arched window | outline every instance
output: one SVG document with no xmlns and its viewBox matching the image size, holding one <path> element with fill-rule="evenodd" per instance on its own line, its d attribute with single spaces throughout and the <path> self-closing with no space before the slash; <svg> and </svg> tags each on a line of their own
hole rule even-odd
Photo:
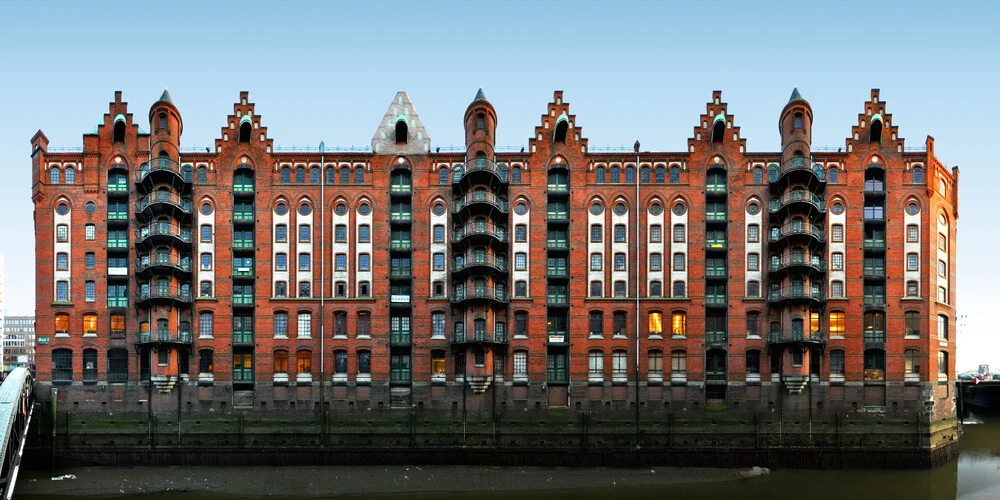
<svg viewBox="0 0 1000 500">
<path fill-rule="evenodd" d="M 876 114 L 872 119 L 870 127 L 870 143 L 881 143 L 882 130 L 883 126 L 881 117 Z"/>
<path fill-rule="evenodd" d="M 274 369 L 273 371 L 275 375 L 283 374 L 287 379 L 288 367 L 288 351 L 280 349 L 274 351 L 273 359 Z"/>
<path fill-rule="evenodd" d="M 289 167 L 282 167 L 280 177 L 280 182 L 287 184 L 291 182 L 291 171 Z"/>
<path fill-rule="evenodd" d="M 403 144 L 407 143 L 408 132 L 408 128 L 405 119 L 398 119 L 395 125 L 395 140 L 397 144 Z"/>
<path fill-rule="evenodd" d="M 776 182 L 778 178 L 778 168 L 777 164 L 770 164 L 768 167 L 768 182 Z"/>
<path fill-rule="evenodd" d="M 763 184 L 763 169 L 760 167 L 753 167 L 753 184 Z"/>
<path fill-rule="evenodd" d="M 310 170 L 310 184 L 320 184 L 320 169 L 317 167 L 312 167 Z"/>
<path fill-rule="evenodd" d="M 128 350 L 121 348 L 116 348 L 108 350 L 108 358 L 107 381 L 110 383 L 124 383 L 128 381 Z"/>
<path fill-rule="evenodd" d="M 618 167 L 612 167 L 611 172 L 611 183 L 619 183 L 621 182 L 620 175 L 620 168 Z"/>
<path fill-rule="evenodd" d="M 554 136 L 554 141 L 556 142 L 565 143 L 568 130 L 568 120 L 564 119 L 560 119 L 557 123 Z"/>
<path fill-rule="evenodd" d="M 75 184 L 75 168 L 71 166 L 66 168 L 65 173 L 65 184 Z"/>
<path fill-rule="evenodd" d="M 679 167 L 675 166 L 674 166 L 670 168 L 670 183 L 673 184 L 678 184 L 679 182 Z"/>
<path fill-rule="evenodd" d="M 517 166 L 512 168 L 511 175 L 511 183 L 516 184 L 521 184 L 521 168 Z"/>
<path fill-rule="evenodd" d="M 125 120 L 120 118 L 115 121 L 114 125 L 113 134 L 113 142 L 124 142 L 125 138 L 125 131 L 126 129 Z"/>
<path fill-rule="evenodd" d="M 71 382 L 73 373 L 72 362 L 72 350 L 68 349 L 53 349 L 51 354 L 52 358 L 52 382 Z"/>
<path fill-rule="evenodd" d="M 882 381 L 885 377 L 885 354 L 884 350 L 878 349 L 868 349 L 864 351 L 863 368 L 864 370 L 863 375 L 865 381 Z"/>
<path fill-rule="evenodd" d="M 635 181 L 635 171 L 634 167 L 630 167 L 632 166 L 626 168 L 626 182 L 631 184 L 636 182 Z"/>
<path fill-rule="evenodd" d="M 252 130 L 251 124 L 249 120 L 245 120 L 241 122 L 238 135 L 238 143 L 249 143 Z"/>
<path fill-rule="evenodd" d="M 300 167 L 302 166 L 296 168 L 295 177 L 295 181 L 297 184 L 301 184 L 305 183 L 305 171 L 304 167 Z"/>
<path fill-rule="evenodd" d="M 726 123 L 724 115 L 719 115 L 716 119 L 713 125 L 712 140 L 713 143 L 722 143 L 725 135 Z"/>
<path fill-rule="evenodd" d="M 365 180 L 365 173 L 363 167 L 357 167 L 355 170 L 355 184 L 364 184 Z"/>
<path fill-rule="evenodd" d="M 60 170 L 57 166 L 50 169 L 50 184 L 60 184 Z"/>
<path fill-rule="evenodd" d="M 88 383 L 88 382 L 93 383 L 97 381 L 97 349 L 84 349 L 82 359 L 83 357 L 83 382 Z"/>
<path fill-rule="evenodd" d="M 923 184 L 923 173 L 921 167 L 914 167 L 912 174 L 912 182 L 915 184 Z"/>
<path fill-rule="evenodd" d="M 640 182 L 644 184 L 646 184 L 650 183 L 650 171 L 649 167 L 642 167 L 640 171 Z"/>
<path fill-rule="evenodd" d="M 827 180 L 828 183 L 839 183 L 839 175 L 838 171 L 836 167 L 830 167 Z"/>
<path fill-rule="evenodd" d="M 605 175 L 605 168 L 603 167 L 598 167 L 596 171 L 596 183 L 601 184 L 605 183 L 606 182 Z"/>
<path fill-rule="evenodd" d="M 661 167 L 656 167 L 655 172 L 655 182 L 661 184 L 665 182 L 665 171 L 664 167 L 660 166 Z"/>
<path fill-rule="evenodd" d="M 333 167 L 328 166 L 325 170 L 325 184 L 335 184 L 335 171 Z"/>
<path fill-rule="evenodd" d="M 441 167 L 438 172 L 438 184 L 448 184 L 448 169 L 445 167 Z"/>
<path fill-rule="evenodd" d="M 350 184 L 350 170 L 346 167 L 342 167 L 340 170 L 340 177 L 339 184 Z"/>
</svg>

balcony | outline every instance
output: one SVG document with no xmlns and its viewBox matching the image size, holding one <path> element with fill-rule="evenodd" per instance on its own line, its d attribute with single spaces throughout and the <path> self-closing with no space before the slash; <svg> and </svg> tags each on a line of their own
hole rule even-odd
<svg viewBox="0 0 1000 500">
<path fill-rule="evenodd" d="M 473 179 L 480 176 L 476 174 L 484 173 L 493 176 L 502 183 L 508 183 L 508 170 L 506 164 L 498 164 L 484 157 L 478 157 L 465 163 L 465 165 L 456 167 L 452 175 L 452 183 L 458 183 L 466 178 Z"/>
<path fill-rule="evenodd" d="M 110 195 L 127 195 L 129 192 L 129 187 L 127 183 L 114 183 L 107 185 L 107 193 Z M 126 178 L 121 180 L 127 180 Z"/>
<path fill-rule="evenodd" d="M 148 271 L 172 271 L 176 273 L 191 273 L 191 265 L 189 260 L 183 259 L 176 255 L 172 255 L 158 256 L 154 254 L 150 256 L 143 256 L 135 262 L 136 270 L 139 275 L 143 275 Z"/>
<path fill-rule="evenodd" d="M 505 344 L 509 341 L 505 331 L 497 332 L 490 332 L 483 330 L 477 330 L 471 333 L 463 331 L 454 331 L 452 339 L 452 344 L 458 345 L 469 344 Z"/>
<path fill-rule="evenodd" d="M 878 330 L 870 329 L 863 332 L 863 341 L 865 349 L 872 348 L 877 348 L 884 349 L 886 338 L 884 330 Z"/>
<path fill-rule="evenodd" d="M 552 278 L 565 278 L 569 277 L 568 268 L 565 266 L 549 266 L 546 270 L 546 276 Z"/>
<path fill-rule="evenodd" d="M 459 258 L 454 259 L 452 272 L 457 273 L 487 273 L 499 275 L 507 272 L 508 268 L 507 259 L 500 257 L 489 255 L 484 256 L 466 255 Z"/>
<path fill-rule="evenodd" d="M 488 303 L 492 302 L 499 303 L 506 303 L 508 299 L 506 292 L 503 288 L 497 289 L 493 287 L 475 287 L 470 289 L 460 290 L 456 289 L 451 298 L 451 302 L 456 304 L 463 303 Z"/>
<path fill-rule="evenodd" d="M 827 264 L 825 260 L 815 256 L 808 258 L 804 256 L 791 255 L 787 255 L 777 260 L 773 259 L 769 262 L 768 271 L 774 273 L 788 271 L 794 268 L 802 268 L 807 271 L 818 273 L 822 273 L 826 272 Z"/>
<path fill-rule="evenodd" d="M 788 330 L 781 330 L 779 331 L 771 331 L 768 336 L 768 343 L 773 345 L 792 344 L 811 344 L 820 345 L 826 343 L 826 335 L 822 332 L 808 332 Z"/>
<path fill-rule="evenodd" d="M 727 332 L 723 331 L 713 331 L 705 333 L 705 338 L 704 342 L 706 347 L 720 347 L 725 348 L 728 344 L 728 339 Z"/>
<path fill-rule="evenodd" d="M 412 244 L 411 240 L 390 240 L 390 250 L 397 250 L 410 251 L 412 248 Z"/>
<path fill-rule="evenodd" d="M 128 307 L 128 297 L 108 297 L 107 302 L 107 308 L 124 308 Z"/>
<path fill-rule="evenodd" d="M 506 227 L 493 224 L 481 223 L 475 223 L 453 229 L 452 240 L 456 243 L 461 242 L 467 239 L 480 242 L 487 241 L 501 243 L 507 242 L 507 232 Z"/>
<path fill-rule="evenodd" d="M 134 336 L 134 343 L 138 345 L 189 345 L 193 342 L 191 332 L 187 331 L 177 332 L 179 331 L 166 331 L 152 332 L 147 331 L 143 332 L 137 332 Z"/>
<path fill-rule="evenodd" d="M 547 245 L 548 249 L 553 250 L 568 250 L 568 244 L 567 240 L 563 239 L 547 239 Z"/>
<path fill-rule="evenodd" d="M 137 303 L 150 302 L 156 302 L 160 303 L 164 302 L 189 303 L 192 298 L 189 288 L 175 287 L 162 287 L 152 286 L 147 289 L 140 289 L 136 299 Z"/>
<path fill-rule="evenodd" d="M 547 340 L 548 344 L 552 344 L 563 345 L 568 344 L 568 335 L 566 331 L 560 330 L 547 330 Z"/>
<path fill-rule="evenodd" d="M 115 238 L 117 239 L 107 239 L 107 249 L 112 250 L 127 250 L 129 247 L 129 243 L 127 239 Z"/>
<path fill-rule="evenodd" d="M 706 194 L 727 194 L 728 190 L 727 185 L 723 184 L 706 184 Z"/>
<path fill-rule="evenodd" d="M 820 226 L 798 221 L 794 221 L 778 227 L 771 227 L 769 234 L 769 241 L 773 243 L 784 239 L 788 239 L 799 236 L 803 236 L 816 242 L 821 243 L 825 241 L 825 232 Z"/>
<path fill-rule="evenodd" d="M 562 293 L 550 293 L 546 295 L 547 304 L 550 306 L 568 306 L 569 302 L 568 298 L 568 294 Z"/>
<path fill-rule="evenodd" d="M 255 341 L 253 331 L 232 331 L 232 341 L 233 345 L 254 345 Z"/>
<path fill-rule="evenodd" d="M 390 185 L 390 193 L 398 195 L 400 194 L 404 194 L 408 195 L 412 193 L 412 184 L 408 183 L 394 183 Z"/>
<path fill-rule="evenodd" d="M 135 182 L 141 184 L 146 188 L 151 188 L 152 186 L 161 182 L 167 182 L 179 187 L 190 187 L 191 183 L 191 179 L 185 176 L 182 166 L 171 158 L 165 157 L 157 157 L 141 164 L 139 170 L 135 176 Z"/>
<path fill-rule="evenodd" d="M 255 305 L 254 296 L 253 294 L 233 294 L 232 301 L 233 307 L 239 307 L 243 308 L 248 307 L 252 308 Z"/>
<path fill-rule="evenodd" d="M 253 239 L 233 239 L 233 250 L 240 251 L 253 251 L 255 248 Z"/>
<path fill-rule="evenodd" d="M 252 265 L 250 266 L 245 266 L 233 267 L 233 278 L 253 278 L 255 273 Z"/>
<path fill-rule="evenodd" d="M 565 194 L 569 193 L 570 188 L 568 184 L 560 183 L 549 183 L 547 186 L 548 192 L 554 194 Z"/>
<path fill-rule="evenodd" d="M 135 211 L 137 216 L 142 216 L 148 219 L 154 215 L 165 214 L 171 214 L 175 216 L 191 216 L 193 208 L 193 203 L 190 198 L 182 197 L 175 193 L 164 191 L 156 191 L 140 199 L 135 205 Z"/>
<path fill-rule="evenodd" d="M 886 268 L 883 264 L 882 266 L 863 266 L 863 276 L 866 278 L 880 278 L 884 279 L 886 276 Z"/>
<path fill-rule="evenodd" d="M 773 303 L 789 301 L 796 302 L 826 302 L 826 294 L 821 290 L 812 290 L 796 287 L 786 287 L 779 290 L 771 290 L 768 295 L 768 300 Z"/>
<path fill-rule="evenodd" d="M 412 341 L 411 335 L 411 331 L 390 331 L 389 337 L 389 341 L 391 346 L 403 346 L 410 345 Z"/>
<path fill-rule="evenodd" d="M 769 211 L 772 213 L 777 213 L 783 208 L 795 205 L 800 205 L 811 209 L 815 209 L 818 213 L 825 213 L 825 208 L 823 199 L 816 194 L 803 190 L 793 190 L 786 193 L 779 197 L 771 198 L 769 204 Z"/>
<path fill-rule="evenodd" d="M 457 214 L 468 208 L 471 210 L 477 207 L 489 209 L 494 208 L 500 213 L 507 213 L 509 210 L 509 203 L 506 199 L 491 193 L 483 191 L 475 191 L 461 198 L 454 200 L 452 206 L 452 213 Z"/>
<path fill-rule="evenodd" d="M 136 243 L 144 246 L 148 244 L 153 245 L 162 244 L 181 243 L 186 245 L 192 243 L 192 229 L 187 226 L 180 226 L 168 223 L 159 222 L 146 226 L 141 226 L 135 231 Z"/>
<path fill-rule="evenodd" d="M 779 180 L 783 179 L 787 176 L 790 183 L 796 180 L 808 183 L 811 187 L 826 182 L 824 170 L 819 166 L 814 166 L 809 158 L 801 157 L 794 157 L 781 163 L 779 167 L 778 177 L 769 179 L 770 182 L 775 183 Z"/>
<path fill-rule="evenodd" d="M 550 222 L 569 222 L 570 217 L 568 212 L 564 211 L 547 211 L 547 220 Z"/>
<path fill-rule="evenodd" d="M 109 211 L 107 215 L 107 219 L 109 223 L 127 223 L 130 219 L 128 211 L 123 211 L 119 210 L 117 211 Z"/>
<path fill-rule="evenodd" d="M 390 371 L 390 383 L 409 383 L 411 380 L 411 369 L 407 368 L 392 368 Z"/>
<path fill-rule="evenodd" d="M 884 311 L 886 304 L 886 297 L 883 295 L 863 295 L 863 311 Z"/>
</svg>

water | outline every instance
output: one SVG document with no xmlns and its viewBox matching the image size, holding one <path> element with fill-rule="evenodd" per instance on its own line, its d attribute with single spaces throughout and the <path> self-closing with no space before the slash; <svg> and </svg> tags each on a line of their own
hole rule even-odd
<svg viewBox="0 0 1000 500">
<path fill-rule="evenodd" d="M 761 477 L 743 478 L 740 471 L 711 469 L 593 469 L 460 467 L 330 467 L 216 468 L 183 467 L 85 468 L 62 471 L 22 473 L 17 485 L 17 499 L 38 499 L 64 495 L 85 500 L 128 497 L 149 500 L 229 500 L 255 498 L 346 498 L 422 500 L 460 499 L 475 496 L 477 500 L 516 498 L 553 500 L 564 499 L 582 500 L 615 498 L 671 500 L 710 498 L 772 499 L 793 498 L 850 500 L 866 498 L 897 499 L 1000 499 L 1000 416 L 984 417 L 971 416 L 966 423 L 959 460 L 932 470 L 849 470 L 845 471 L 777 470 Z M 76 474 L 77 478 L 52 482 L 51 475 Z"/>
</svg>

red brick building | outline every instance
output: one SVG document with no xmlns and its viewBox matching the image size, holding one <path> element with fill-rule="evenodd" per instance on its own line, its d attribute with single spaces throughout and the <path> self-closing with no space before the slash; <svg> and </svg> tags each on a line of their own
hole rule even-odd
<svg viewBox="0 0 1000 500">
<path fill-rule="evenodd" d="M 260 409 L 351 408 L 409 406 L 449 409 L 460 403 L 474 406 L 608 408 L 697 408 L 706 405 L 818 412 L 872 407 L 953 415 L 955 272 L 958 168 L 948 169 L 935 157 L 932 137 L 921 148 L 907 148 L 877 89 L 862 106 L 842 149 L 811 151 L 812 108 L 795 90 L 780 114 L 781 152 L 751 152 L 717 90 L 681 152 L 593 152 L 560 90 L 548 104 L 525 149 L 519 152 L 494 151 L 498 114 L 481 90 L 465 112 L 466 152 L 438 152 L 405 92 L 397 93 L 366 151 L 281 151 L 244 91 L 208 152 L 182 149 L 183 116 L 167 92 L 138 120 L 118 93 L 80 152 L 51 151 L 41 130 L 31 139 L 36 235 L 38 381 L 60 386 L 60 398 L 88 407 L 121 406 L 174 390 L 183 394 L 159 399 L 199 411 L 251 406 Z"/>
</svg>

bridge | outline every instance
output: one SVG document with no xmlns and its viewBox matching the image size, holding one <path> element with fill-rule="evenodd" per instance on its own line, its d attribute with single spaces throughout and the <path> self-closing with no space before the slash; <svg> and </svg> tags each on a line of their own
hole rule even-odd
<svg viewBox="0 0 1000 500">
<path fill-rule="evenodd" d="M 991 412 L 1000 412 L 1000 380 L 985 380 L 976 382 L 971 380 L 956 380 L 959 411 L 962 415 L 970 409 Z"/>
<path fill-rule="evenodd" d="M 0 386 L 0 427 L 3 431 L 2 449 L 0 455 L 0 500 L 10 500 L 13 495 L 16 481 L 33 412 L 34 399 L 33 390 L 33 376 L 27 368 L 18 367 L 9 374 Z"/>
</svg>

